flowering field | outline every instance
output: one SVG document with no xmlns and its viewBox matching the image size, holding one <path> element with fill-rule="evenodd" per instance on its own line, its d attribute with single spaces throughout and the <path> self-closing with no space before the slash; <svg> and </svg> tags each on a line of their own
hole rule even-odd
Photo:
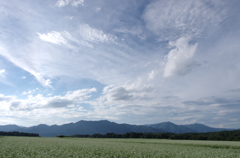
<svg viewBox="0 0 240 158">
<path fill-rule="evenodd" d="M 102 139 L 80 138 L 59 138 L 25 137 L 0 137 L 0 158 L 9 157 L 15 158 L 22 157 L 55 157 L 59 158 L 74 157 L 83 157 L 96 158 L 100 157 L 107 158 L 113 158 L 117 157 L 122 158 L 129 158 L 127 157 L 136 158 L 148 158 L 146 157 L 152 158 L 156 157 L 157 158 L 168 158 L 166 157 L 172 158 L 176 157 L 177 158 L 185 157 L 194 158 L 194 157 L 199 158 L 205 157 L 204 158 L 214 157 L 218 158 L 222 157 L 227 158 L 240 158 L 240 142 L 233 142 L 211 141 L 197 141 L 171 140 L 149 139 Z"/>
</svg>

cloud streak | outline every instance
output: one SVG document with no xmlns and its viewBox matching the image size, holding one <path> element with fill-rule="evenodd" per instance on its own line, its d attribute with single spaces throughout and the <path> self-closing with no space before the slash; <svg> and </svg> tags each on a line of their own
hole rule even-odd
<svg viewBox="0 0 240 158">
<path fill-rule="evenodd" d="M 80 32 L 80 36 L 85 40 L 92 42 L 102 42 L 100 43 L 109 42 L 114 42 L 117 38 L 117 37 L 110 34 L 106 34 L 101 30 L 94 28 L 91 27 L 87 24 L 81 24 L 79 28 Z"/>
<path fill-rule="evenodd" d="M 52 43 L 59 45 L 68 45 L 67 41 L 65 39 L 60 32 L 53 31 L 51 32 L 46 34 L 42 34 L 38 33 L 39 38 L 44 41 Z"/>
<path fill-rule="evenodd" d="M 49 42 L 57 45 L 65 47 L 71 49 L 77 49 L 77 47 L 79 44 L 83 46 L 87 46 L 88 47 L 93 48 L 93 45 L 89 44 L 86 40 L 87 39 L 82 40 L 78 38 L 79 39 L 77 39 L 70 34 L 70 33 L 66 31 L 60 32 L 53 31 L 45 34 L 38 33 L 39 38 L 43 41 Z"/>
</svg>

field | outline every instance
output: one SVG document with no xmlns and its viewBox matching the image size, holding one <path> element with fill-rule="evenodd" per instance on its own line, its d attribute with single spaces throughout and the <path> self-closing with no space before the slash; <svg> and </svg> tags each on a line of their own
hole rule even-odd
<svg viewBox="0 0 240 158">
<path fill-rule="evenodd" d="M 97 158 L 101 157 L 104 158 L 150 158 L 175 158 L 215 158 L 213 157 L 220 158 L 240 158 L 240 142 L 214 141 L 198 141 L 172 140 L 150 139 L 107 139 L 79 138 L 60 138 L 26 137 L 0 137 L 0 158 L 9 157 L 15 158 L 22 157 L 27 157 L 31 158 L 38 157 L 47 157 L 68 158 L 72 157 Z"/>
</svg>

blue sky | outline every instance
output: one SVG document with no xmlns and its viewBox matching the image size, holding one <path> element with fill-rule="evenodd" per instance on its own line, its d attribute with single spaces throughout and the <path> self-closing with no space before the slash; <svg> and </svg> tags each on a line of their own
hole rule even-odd
<svg viewBox="0 0 240 158">
<path fill-rule="evenodd" d="M 240 1 L 236 0 L 227 1 L 221 0 L 133 0 L 97 0 L 93 1 L 83 0 L 10 0 L 0 2 L 0 125 L 15 124 L 26 126 L 30 126 L 44 123 L 49 125 L 60 124 L 82 120 L 101 120 L 105 119 L 119 123 L 140 124 L 158 123 L 168 121 L 178 124 L 184 124 L 201 123 L 213 127 L 240 128 L 240 51 L 239 41 L 240 37 Z"/>
</svg>

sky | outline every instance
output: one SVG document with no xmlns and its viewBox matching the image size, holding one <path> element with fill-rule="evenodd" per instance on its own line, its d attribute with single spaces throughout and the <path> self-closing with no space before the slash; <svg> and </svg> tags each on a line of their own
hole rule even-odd
<svg viewBox="0 0 240 158">
<path fill-rule="evenodd" d="M 240 128 L 240 9 L 240 0 L 130 0 L 9 0 L 0 2 L 0 125 L 15 124 L 27 127 L 40 124 L 57 125 L 84 120 L 107 120 L 118 123 L 124 123 L 140 125 L 157 123 L 169 121 L 178 124 L 190 124 L 199 123 L 218 128 Z"/>
</svg>

